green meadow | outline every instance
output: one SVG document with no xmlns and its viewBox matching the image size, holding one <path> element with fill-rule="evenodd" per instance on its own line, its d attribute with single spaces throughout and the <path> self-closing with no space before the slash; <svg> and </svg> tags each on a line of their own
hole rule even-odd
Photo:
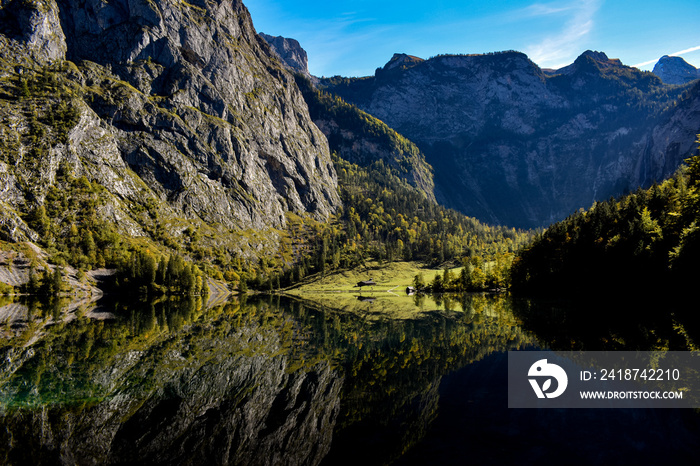
<svg viewBox="0 0 700 466">
<path fill-rule="evenodd" d="M 417 313 L 423 312 L 451 310 L 462 311 L 460 305 L 448 297 L 427 295 L 406 295 L 406 287 L 411 286 L 416 275 L 422 274 L 425 283 L 430 283 L 438 273 L 442 274 L 444 270 L 430 268 L 418 262 L 392 262 L 388 263 L 368 262 L 365 265 L 352 269 L 311 277 L 301 285 L 285 291 L 286 294 L 300 299 L 317 307 L 363 315 L 368 318 L 383 318 L 406 319 L 415 318 Z M 376 286 L 359 288 L 356 283 L 371 279 L 376 282 Z M 457 275 L 462 267 L 451 269 Z"/>
<path fill-rule="evenodd" d="M 407 286 L 412 286 L 415 275 L 422 274 L 426 284 L 430 283 L 437 273 L 443 274 L 443 269 L 430 268 L 418 262 L 391 262 L 383 263 L 372 261 L 353 269 L 334 272 L 323 275 L 317 274 L 310 277 L 300 285 L 288 290 L 288 294 L 298 294 L 340 292 L 359 292 L 358 282 L 373 279 L 377 284 L 372 288 L 374 292 L 382 292 L 391 291 L 404 293 Z M 455 274 L 459 274 L 462 267 L 449 269 Z M 365 287 L 362 291 L 363 293 L 369 292 L 369 288 Z"/>
</svg>

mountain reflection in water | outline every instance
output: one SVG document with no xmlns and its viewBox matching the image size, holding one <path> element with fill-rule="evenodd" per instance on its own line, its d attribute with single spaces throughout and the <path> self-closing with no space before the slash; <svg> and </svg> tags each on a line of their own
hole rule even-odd
<svg viewBox="0 0 700 466">
<path fill-rule="evenodd" d="M 207 307 L 196 299 L 104 304 L 98 311 L 80 307 L 68 314 L 36 308 L 5 324 L 0 367 L 0 461 L 4 464 L 378 464 L 465 464 L 538 464 L 554 460 L 572 463 L 685 460 L 697 451 L 698 421 L 694 412 L 622 410 L 508 410 L 506 394 L 508 350 L 538 349 L 543 343 L 521 324 L 532 320 L 532 309 L 505 296 L 467 295 L 458 297 L 402 297 L 394 302 L 377 295 L 372 304 L 349 297 L 359 308 L 348 309 L 329 297 L 310 301 L 277 296 L 256 297 Z M 391 311 L 407 303 L 413 311 Z M 94 317 L 112 314 L 114 319 L 98 320 Z"/>
</svg>

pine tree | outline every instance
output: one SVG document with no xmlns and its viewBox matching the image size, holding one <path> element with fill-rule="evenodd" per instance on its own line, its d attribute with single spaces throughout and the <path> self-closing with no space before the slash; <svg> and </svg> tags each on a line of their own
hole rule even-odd
<svg viewBox="0 0 700 466">
<path fill-rule="evenodd" d="M 438 273 L 437 272 L 431 284 L 431 291 L 434 292 L 442 292 L 444 289 L 443 276 Z"/>
<path fill-rule="evenodd" d="M 37 294 L 40 290 L 40 283 L 35 272 L 34 267 L 31 267 L 29 273 L 29 279 L 26 285 L 25 284 L 25 289 L 26 293 L 31 294 Z"/>
<path fill-rule="evenodd" d="M 161 286 L 165 284 L 165 279 L 167 267 L 168 262 L 165 256 L 162 256 L 160 260 L 156 271 L 155 282 L 156 284 Z"/>
<path fill-rule="evenodd" d="M 50 294 L 56 296 L 62 291 L 63 280 L 61 271 L 60 267 L 56 266 L 53 273 L 51 277 Z"/>
<path fill-rule="evenodd" d="M 420 289 L 425 287 L 425 281 L 424 276 L 422 272 L 421 272 L 416 275 L 415 275 L 413 280 L 413 284 L 416 289 Z"/>
<path fill-rule="evenodd" d="M 47 214 L 44 205 L 38 205 L 31 211 L 29 215 L 27 220 L 30 227 L 36 231 L 41 236 L 41 240 L 46 240 L 50 232 L 50 228 L 51 224 L 50 219 Z"/>
<path fill-rule="evenodd" d="M 196 278 L 193 272 L 192 264 L 191 264 L 183 268 L 180 280 L 180 288 L 182 292 L 189 295 L 194 294 L 195 287 L 196 283 Z"/>
<path fill-rule="evenodd" d="M 21 78 L 20 81 L 20 87 L 19 85 L 20 93 L 20 97 L 25 98 L 31 97 L 31 93 L 29 87 L 28 82 L 26 78 Z"/>
<path fill-rule="evenodd" d="M 453 285 L 453 275 L 451 271 L 447 268 L 445 268 L 443 274 L 443 278 L 442 282 L 444 290 L 445 289 L 450 289 Z"/>
</svg>

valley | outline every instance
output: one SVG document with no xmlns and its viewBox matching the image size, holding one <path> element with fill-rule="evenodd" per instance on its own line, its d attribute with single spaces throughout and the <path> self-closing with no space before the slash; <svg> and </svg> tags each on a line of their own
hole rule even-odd
<svg viewBox="0 0 700 466">
<path fill-rule="evenodd" d="M 368 77 L 317 77 L 308 72 L 308 54 L 296 39 L 259 33 L 242 0 L 31 0 L 0 0 L 0 464 L 463 464 L 465 457 L 480 463 L 542 464 L 577 458 L 584 462 L 690 462 L 698 452 L 700 419 L 694 410 L 516 410 L 506 407 L 509 352 L 633 351 L 696 351 L 700 325 L 693 295 L 700 252 L 700 82 L 695 68 L 677 57 L 662 56 L 653 73 L 630 67 L 600 51 L 583 51 L 571 65 L 543 70 L 524 53 L 446 54 L 425 58 L 398 52 Z M 695 386 L 681 387 L 697 400 Z"/>
</svg>

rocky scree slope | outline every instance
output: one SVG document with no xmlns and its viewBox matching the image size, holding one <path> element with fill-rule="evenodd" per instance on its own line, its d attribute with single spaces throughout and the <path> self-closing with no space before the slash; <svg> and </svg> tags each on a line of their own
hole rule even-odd
<svg viewBox="0 0 700 466">
<path fill-rule="evenodd" d="M 700 129 L 700 92 L 697 86 L 667 87 L 653 74 L 628 67 L 600 52 L 587 51 L 568 67 L 546 74 L 522 53 L 506 52 L 485 55 L 439 56 L 424 61 L 397 56 L 370 78 L 330 78 L 320 81 L 322 87 L 378 118 L 417 144 L 433 167 L 438 201 L 484 221 L 519 227 L 541 227 L 563 218 L 582 207 L 589 207 L 594 200 L 605 199 L 670 176 L 695 149 L 696 135 Z"/>
<path fill-rule="evenodd" d="M 143 218 L 156 215 L 215 225 L 231 230 L 283 228 L 287 211 L 324 220 L 340 205 L 336 176 L 331 162 L 326 139 L 309 118 L 307 107 L 291 75 L 277 62 L 267 44 L 257 36 L 248 11 L 241 1 L 152 2 L 144 0 L 36 0 L 31 2 L 14 0 L 0 4 L 0 158 L 2 238 L 15 241 L 37 238 L 37 234 L 18 215 L 42 203 L 61 166 L 75 177 L 83 176 L 105 187 L 105 200 L 99 213 L 133 235 L 143 234 Z"/>
</svg>

